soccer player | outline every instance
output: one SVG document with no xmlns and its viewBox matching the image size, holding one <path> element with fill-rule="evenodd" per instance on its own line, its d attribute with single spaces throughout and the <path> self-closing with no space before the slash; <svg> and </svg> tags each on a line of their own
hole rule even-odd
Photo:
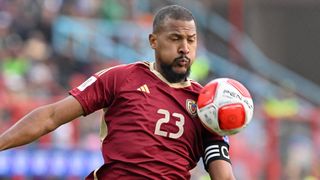
<svg viewBox="0 0 320 180">
<path fill-rule="evenodd" d="M 57 102 L 37 108 L 25 116 L 0 136 L 0 151 L 29 143 L 78 117 L 87 115 L 100 109 L 104 109 L 104 127 L 102 135 L 102 153 L 104 160 L 104 164 L 89 175 L 86 179 L 171 179 L 190 179 L 190 170 L 194 168 L 201 157 L 212 179 L 223 180 L 234 179 L 233 172 L 228 153 L 229 146 L 226 138 L 210 134 L 201 124 L 196 113 L 196 102 L 201 85 L 189 79 L 190 68 L 196 56 L 197 40 L 196 24 L 193 15 L 189 10 L 177 5 L 172 5 L 161 8 L 155 16 L 153 23 L 153 32 L 149 36 L 150 47 L 155 51 L 155 62 L 139 62 L 117 66 L 97 72 L 81 85 L 69 91 L 69 96 Z"/>
</svg>

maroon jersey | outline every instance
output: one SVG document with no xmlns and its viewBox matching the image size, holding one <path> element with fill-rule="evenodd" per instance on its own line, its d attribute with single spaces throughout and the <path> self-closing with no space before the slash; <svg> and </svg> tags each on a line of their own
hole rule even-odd
<svg viewBox="0 0 320 180">
<path fill-rule="evenodd" d="M 69 92 L 81 103 L 86 115 L 103 108 L 105 109 L 103 131 L 108 133 L 103 135 L 102 152 L 105 164 L 91 174 L 91 178 L 108 179 L 189 179 L 190 175 L 189 170 L 195 167 L 200 158 L 203 154 L 203 143 L 211 139 L 221 139 L 221 137 L 210 135 L 202 135 L 205 131 L 196 114 L 196 102 L 201 85 L 190 80 L 183 83 L 170 83 L 166 81 L 164 77 L 153 68 L 154 63 L 144 63 L 140 62 L 127 65 L 121 65 L 98 72 L 81 85 Z M 202 137 L 211 138 L 209 139 L 203 139 Z"/>
</svg>

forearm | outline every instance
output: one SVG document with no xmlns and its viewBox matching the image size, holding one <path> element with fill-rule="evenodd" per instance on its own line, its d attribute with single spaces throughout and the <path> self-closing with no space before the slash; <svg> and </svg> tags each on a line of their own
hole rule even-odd
<svg viewBox="0 0 320 180">
<path fill-rule="evenodd" d="M 61 125 L 67 123 L 76 118 L 84 114 L 84 112 L 80 103 L 72 96 L 69 96 L 55 103 L 48 105 L 40 107 L 31 112 L 18 121 L 16 124 L 6 131 L 0 136 L 0 151 L 2 150 L 11 148 L 23 145 L 29 143 L 50 132 L 54 130 Z"/>
<path fill-rule="evenodd" d="M 53 110 L 47 106 L 48 107 L 40 107 L 31 112 L 18 121 L 17 123 L 3 133 L 0 137 L 0 151 L 2 150 L 11 148 L 23 145 L 29 143 L 50 132 L 56 128 L 56 124 L 55 126 L 54 123 L 50 123 L 50 119 L 53 115 Z"/>
</svg>

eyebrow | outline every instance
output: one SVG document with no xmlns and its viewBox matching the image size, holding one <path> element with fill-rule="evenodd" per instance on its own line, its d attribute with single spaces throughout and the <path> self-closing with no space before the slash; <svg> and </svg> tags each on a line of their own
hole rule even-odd
<svg viewBox="0 0 320 180">
<path fill-rule="evenodd" d="M 180 34 L 182 33 L 171 32 L 173 33 L 169 33 L 169 36 L 184 36 Z M 189 35 L 186 36 L 189 38 L 196 37 L 196 32 L 195 34 Z"/>
</svg>

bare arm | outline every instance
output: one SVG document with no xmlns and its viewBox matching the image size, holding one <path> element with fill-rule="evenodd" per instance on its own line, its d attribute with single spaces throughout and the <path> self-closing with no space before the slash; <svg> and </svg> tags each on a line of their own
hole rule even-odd
<svg viewBox="0 0 320 180">
<path fill-rule="evenodd" d="M 235 176 L 234 178 L 232 167 L 230 163 L 226 161 L 222 160 L 214 160 L 216 161 L 212 161 L 209 165 L 209 167 L 208 171 L 212 180 L 235 180 Z"/>
<path fill-rule="evenodd" d="M 17 123 L 0 135 L 0 151 L 30 143 L 35 140 L 59 127 L 61 125 L 71 121 L 76 118 L 83 114 L 83 110 L 79 102 L 72 96 L 69 96 L 55 103 L 39 107 L 32 111 L 17 122 Z"/>
</svg>

